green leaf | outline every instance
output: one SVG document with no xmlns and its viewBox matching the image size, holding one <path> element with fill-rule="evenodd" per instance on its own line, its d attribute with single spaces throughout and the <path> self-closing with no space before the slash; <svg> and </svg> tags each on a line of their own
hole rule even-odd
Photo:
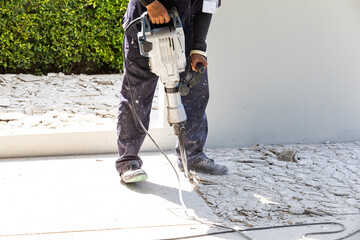
<svg viewBox="0 0 360 240">
<path fill-rule="evenodd" d="M 122 40 L 123 32 L 120 22 L 126 10 L 127 1 L 117 0 L 112 1 L 106 0 L 58 0 L 54 1 L 46 0 L 19 0 L 15 1 L 2 1 L 0 8 L 0 73 L 25 71 L 36 74 L 45 74 L 49 71 L 67 71 L 71 68 L 73 72 L 80 73 L 86 69 L 93 73 L 101 73 L 105 68 L 107 72 L 120 72 L 122 67 Z"/>
</svg>

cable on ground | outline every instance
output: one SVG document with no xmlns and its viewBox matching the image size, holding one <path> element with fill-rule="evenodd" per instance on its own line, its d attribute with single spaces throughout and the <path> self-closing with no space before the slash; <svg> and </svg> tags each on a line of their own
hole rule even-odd
<svg viewBox="0 0 360 240">
<path fill-rule="evenodd" d="M 316 223 L 307 223 L 301 224 L 287 225 L 271 226 L 267 227 L 249 228 L 238 230 L 240 232 L 244 232 L 259 231 L 263 230 L 280 229 L 286 228 L 301 227 L 309 226 L 322 225 L 322 226 L 327 225 L 332 225 L 332 226 L 336 225 L 341 227 L 341 229 L 332 231 L 307 233 L 303 235 L 302 239 L 306 240 L 310 240 L 309 236 L 322 235 L 327 235 L 340 233 L 345 231 L 346 227 L 342 224 L 337 222 L 320 222 Z M 171 238 L 161 239 L 159 240 L 168 240 L 189 239 L 203 237 L 222 234 L 232 233 L 235 231 L 233 230 L 229 230 L 225 231 L 220 231 L 202 234 L 196 235 L 184 236 L 175 238 Z M 348 239 L 353 236 L 360 234 L 360 229 L 347 235 L 343 237 L 334 239 L 332 240 L 343 240 Z"/>
<path fill-rule="evenodd" d="M 183 197 L 180 177 L 174 165 L 171 161 L 168 156 L 163 150 L 156 142 L 148 131 L 143 124 L 142 121 L 136 111 L 134 97 L 132 93 L 131 86 L 128 75 L 126 73 L 126 78 L 129 89 L 130 96 L 131 100 L 132 111 L 137 121 L 141 128 L 154 144 L 163 155 L 172 167 L 176 175 L 178 181 L 179 199 L 182 206 L 186 215 L 190 220 L 194 220 L 200 223 L 215 227 L 230 229 L 226 231 L 222 231 L 197 235 L 187 236 L 179 238 L 172 238 L 160 239 L 165 240 L 186 239 L 193 238 L 202 237 L 220 234 L 231 233 L 237 232 L 243 237 L 248 240 L 254 240 L 254 239 L 244 234 L 243 232 L 266 230 L 275 229 L 288 228 L 309 226 L 322 225 L 336 225 L 341 227 L 341 230 L 307 233 L 302 236 L 304 240 L 308 239 L 309 236 L 334 234 L 343 232 L 347 229 L 342 223 L 334 222 L 329 222 L 309 223 L 288 225 L 284 225 L 265 227 L 250 228 L 244 229 L 239 229 L 236 227 L 231 227 L 221 224 L 203 220 L 189 213 L 189 210 L 184 202 Z M 127 64 L 125 60 L 124 51 L 125 35 L 129 29 L 142 20 L 140 16 L 131 22 L 124 30 L 123 43 L 123 52 L 124 66 L 127 70 Z M 360 233 L 360 229 L 344 237 L 333 240 L 343 240 Z"/>
</svg>

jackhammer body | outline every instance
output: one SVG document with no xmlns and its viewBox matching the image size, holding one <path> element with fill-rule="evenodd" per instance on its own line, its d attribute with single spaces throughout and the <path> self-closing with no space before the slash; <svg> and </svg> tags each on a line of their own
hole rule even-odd
<svg viewBox="0 0 360 240">
<path fill-rule="evenodd" d="M 167 102 L 167 119 L 169 124 L 174 127 L 174 132 L 178 137 L 181 160 L 184 167 L 185 176 L 188 177 L 188 172 L 186 154 L 183 143 L 182 136 L 185 131 L 185 124 L 187 119 L 185 110 L 181 100 L 181 95 L 186 95 L 191 84 L 191 80 L 195 75 L 191 73 L 186 74 L 185 83 L 181 83 L 180 78 L 180 73 L 184 72 L 186 68 L 185 43 L 185 37 L 180 17 L 175 7 L 169 11 L 172 25 L 158 28 L 152 28 L 147 12 L 143 13 L 141 17 L 141 32 L 138 33 L 138 38 L 141 55 L 149 58 L 150 71 L 159 76 L 159 78 L 164 85 Z M 203 72 L 204 68 L 199 66 L 200 72 Z"/>
</svg>

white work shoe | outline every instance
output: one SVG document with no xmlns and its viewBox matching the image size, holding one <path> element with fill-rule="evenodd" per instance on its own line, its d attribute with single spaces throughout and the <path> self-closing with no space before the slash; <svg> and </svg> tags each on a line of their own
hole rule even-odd
<svg viewBox="0 0 360 240">
<path fill-rule="evenodd" d="M 133 166 L 130 166 L 121 172 L 120 176 L 122 181 L 125 183 L 131 183 L 145 181 L 147 178 L 148 177 L 145 171 L 142 169 L 132 165 Z"/>
</svg>

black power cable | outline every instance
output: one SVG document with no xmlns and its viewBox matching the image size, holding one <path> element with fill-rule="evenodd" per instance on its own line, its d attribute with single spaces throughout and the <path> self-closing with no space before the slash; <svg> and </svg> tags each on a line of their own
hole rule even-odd
<svg viewBox="0 0 360 240">
<path fill-rule="evenodd" d="M 151 135 L 146 129 L 136 111 L 134 97 L 132 93 L 130 80 L 127 74 L 126 80 L 128 84 L 131 101 L 132 111 L 137 121 L 142 129 L 155 145 L 159 150 L 165 157 L 172 167 L 177 177 L 179 185 L 179 195 L 180 201 L 184 209 L 186 214 L 190 219 L 195 220 L 201 223 L 222 228 L 230 229 L 226 231 L 220 231 L 209 233 L 197 235 L 186 236 L 179 238 L 174 238 L 160 239 L 163 240 L 188 239 L 191 238 L 204 237 L 208 236 L 221 234 L 232 233 L 236 232 L 248 240 L 254 240 L 242 232 L 247 232 L 264 230 L 279 229 L 288 228 L 309 226 L 324 225 L 336 225 L 341 227 L 341 229 L 332 231 L 307 233 L 303 235 L 303 239 L 307 239 L 309 236 L 320 235 L 326 235 L 340 233 L 345 231 L 346 227 L 342 223 L 334 222 L 327 222 L 309 223 L 288 225 L 284 225 L 264 227 L 251 228 L 243 229 L 238 229 L 220 224 L 204 221 L 198 218 L 193 216 L 188 213 L 188 209 L 183 201 L 182 192 L 180 184 L 180 178 L 174 166 L 168 156 L 156 142 Z M 125 36 L 129 28 L 141 21 L 141 17 L 139 17 L 130 22 L 130 24 L 124 29 L 123 44 L 123 52 L 124 66 L 127 70 L 127 64 L 125 60 L 124 50 Z M 344 237 L 335 239 L 333 240 L 343 240 L 358 234 L 360 233 L 360 229 Z"/>
<path fill-rule="evenodd" d="M 306 223 L 302 224 L 286 225 L 272 226 L 266 227 L 248 228 L 239 230 L 236 231 L 241 232 L 244 232 L 259 231 L 263 230 L 280 229 L 298 227 L 312 226 L 321 225 L 321 226 L 328 225 L 334 226 L 335 225 L 342 227 L 340 228 L 342 229 L 338 230 L 323 232 L 319 232 L 307 233 L 303 235 L 302 239 L 309 239 L 310 236 L 321 235 L 327 235 L 340 233 L 345 231 L 346 227 L 342 224 L 337 222 L 319 222 L 317 223 Z M 215 235 L 231 233 L 235 232 L 236 230 L 227 230 L 225 231 L 218 231 L 204 234 L 194 235 L 185 236 L 173 238 L 159 239 L 160 240 L 169 240 L 188 239 L 197 238 Z M 334 239 L 332 240 L 344 240 L 349 238 L 358 234 L 360 234 L 360 229 L 347 235 L 343 237 Z"/>
<path fill-rule="evenodd" d="M 336 239 L 337 240 L 341 240 L 348 239 L 350 237 L 354 236 L 358 234 L 360 234 L 360 229 L 344 237 Z"/>
</svg>

